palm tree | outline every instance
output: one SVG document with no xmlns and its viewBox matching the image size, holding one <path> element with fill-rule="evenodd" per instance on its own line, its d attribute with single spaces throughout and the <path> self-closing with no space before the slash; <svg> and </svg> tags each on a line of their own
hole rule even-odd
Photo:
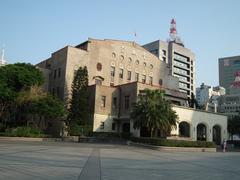
<svg viewBox="0 0 240 180">
<path fill-rule="evenodd" d="M 176 123 L 177 117 L 176 112 L 171 109 L 171 105 L 168 100 L 167 102 L 164 98 L 164 91 L 160 90 L 151 90 L 145 89 L 142 94 L 141 92 L 138 97 L 138 101 L 134 104 L 133 110 L 131 113 L 131 119 L 133 120 L 135 129 L 139 129 L 144 127 L 148 129 L 148 130 L 151 134 L 151 137 L 153 137 L 157 130 L 161 130 L 162 132 L 167 133 L 173 128 L 171 127 L 176 127 Z"/>
</svg>

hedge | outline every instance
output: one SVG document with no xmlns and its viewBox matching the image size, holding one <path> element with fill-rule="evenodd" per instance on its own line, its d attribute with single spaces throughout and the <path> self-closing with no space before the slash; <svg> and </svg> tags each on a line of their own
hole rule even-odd
<svg viewBox="0 0 240 180">
<path fill-rule="evenodd" d="M 10 128 L 5 130 L 5 133 L 0 134 L 4 136 L 15 137 L 46 137 L 46 133 L 45 135 L 41 130 L 35 128 L 27 127 L 19 127 L 15 128 Z"/>
<path fill-rule="evenodd" d="M 129 138 L 133 135 L 130 133 L 124 132 L 120 133 L 114 132 L 91 132 L 87 135 L 91 137 L 107 138 L 116 138 L 131 139 Z"/>
<path fill-rule="evenodd" d="M 214 142 L 200 141 L 195 141 L 177 140 L 168 139 L 154 138 L 140 138 L 132 137 L 130 140 L 137 143 L 150 144 L 148 145 L 160 146 L 177 147 L 203 147 L 212 148 L 216 148 L 216 146 Z"/>
<path fill-rule="evenodd" d="M 237 147 L 240 147 L 240 140 L 229 140 L 228 139 L 227 144 L 232 144 Z"/>
</svg>

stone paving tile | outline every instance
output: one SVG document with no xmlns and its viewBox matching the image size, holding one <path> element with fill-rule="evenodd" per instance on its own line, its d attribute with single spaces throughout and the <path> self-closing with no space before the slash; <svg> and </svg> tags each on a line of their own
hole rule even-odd
<svg viewBox="0 0 240 180">
<path fill-rule="evenodd" d="M 239 180 L 240 174 L 240 153 L 217 153 L 163 152 L 147 149 L 128 146 L 118 145 L 67 143 L 39 142 L 0 142 L 0 180 L 52 180 L 62 180 L 66 179 L 73 180 L 145 180 L 199 180 L 223 180 L 228 179 L 235 180 Z"/>
</svg>

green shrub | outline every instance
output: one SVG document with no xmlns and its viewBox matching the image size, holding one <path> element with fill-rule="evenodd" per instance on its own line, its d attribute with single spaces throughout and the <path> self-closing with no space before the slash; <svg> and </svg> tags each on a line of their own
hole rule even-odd
<svg viewBox="0 0 240 180">
<path fill-rule="evenodd" d="M 2 123 L 0 123 L 0 132 L 4 132 L 6 128 L 6 126 Z"/>
<path fill-rule="evenodd" d="M 89 132 L 88 136 L 102 138 L 116 138 L 131 139 L 129 138 L 133 135 L 130 133 L 124 132 L 120 133 L 114 132 Z"/>
<path fill-rule="evenodd" d="M 18 128 L 14 128 L 6 129 L 5 134 L 5 136 L 22 137 L 46 137 L 46 135 L 40 130 L 35 128 L 27 127 L 16 127 Z"/>
<path fill-rule="evenodd" d="M 156 138 L 139 138 L 133 137 L 132 136 L 131 141 L 138 143 L 148 144 L 150 145 L 161 146 L 178 147 L 201 147 L 214 148 L 217 146 L 213 143 L 215 142 L 199 141 L 195 141 L 177 140 L 164 139 Z"/>
<path fill-rule="evenodd" d="M 76 124 L 71 124 L 69 130 L 71 136 L 74 136 L 87 135 L 92 132 L 92 126 L 88 125 L 82 126 L 84 125 L 79 125 L 75 123 Z"/>
</svg>

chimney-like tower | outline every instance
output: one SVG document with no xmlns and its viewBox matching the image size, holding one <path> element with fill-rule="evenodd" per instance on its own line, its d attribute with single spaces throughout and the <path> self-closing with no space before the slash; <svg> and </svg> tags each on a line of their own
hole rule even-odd
<svg viewBox="0 0 240 180">
<path fill-rule="evenodd" d="M 177 21 L 173 18 L 171 21 L 170 30 L 170 40 L 172 41 L 176 41 L 177 37 L 176 22 Z"/>
<path fill-rule="evenodd" d="M 168 41 L 173 42 L 184 47 L 184 45 L 179 36 L 177 36 L 176 21 L 174 18 L 171 20 L 170 29 L 170 34 L 169 32 L 170 37 L 170 40 Z"/>
</svg>

